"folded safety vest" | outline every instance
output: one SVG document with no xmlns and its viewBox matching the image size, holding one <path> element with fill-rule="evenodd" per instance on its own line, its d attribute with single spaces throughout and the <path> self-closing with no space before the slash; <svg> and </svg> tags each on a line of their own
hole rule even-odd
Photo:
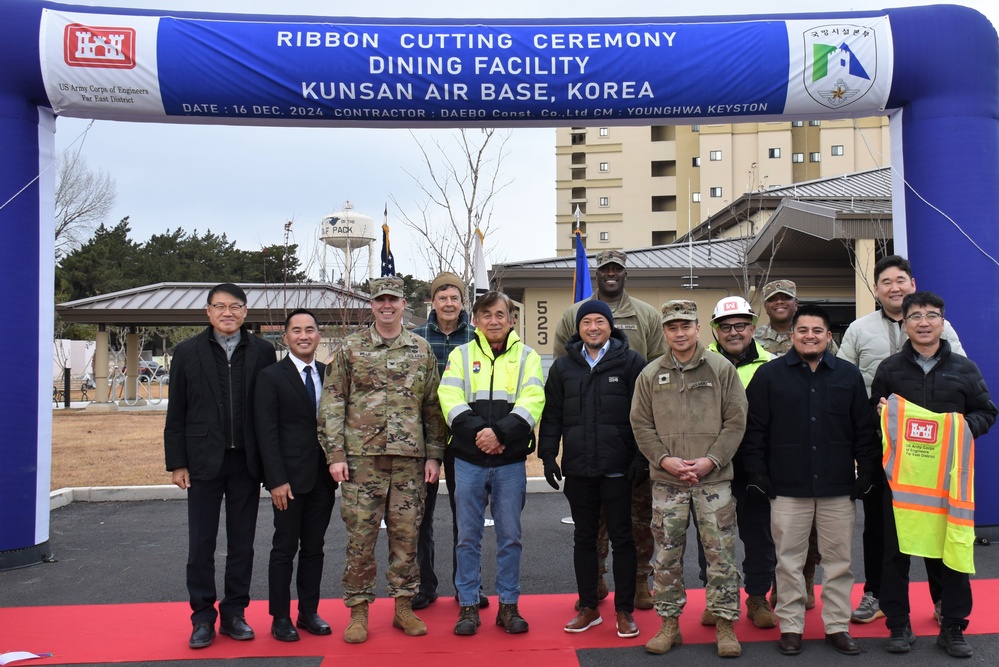
<svg viewBox="0 0 999 667">
<path fill-rule="evenodd" d="M 883 466 L 891 489 L 893 509 L 900 551 L 911 555 L 941 559 L 952 570 L 974 574 L 974 440 L 962 413 L 935 413 L 892 393 L 881 413 L 883 440 Z"/>
</svg>

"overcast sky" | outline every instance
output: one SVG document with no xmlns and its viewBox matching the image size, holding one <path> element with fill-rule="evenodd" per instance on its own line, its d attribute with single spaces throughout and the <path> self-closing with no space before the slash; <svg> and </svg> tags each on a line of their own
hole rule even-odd
<svg viewBox="0 0 999 667">
<path fill-rule="evenodd" d="M 453 130 L 421 130 L 371 129 L 239 127 L 133 123 L 62 118 L 57 120 L 57 151 L 80 148 L 90 167 L 109 172 L 117 182 L 118 200 L 109 224 L 129 215 L 133 239 L 142 241 L 169 228 L 224 233 L 241 248 L 252 249 L 283 242 L 285 221 L 293 221 L 291 241 L 302 246 L 301 259 L 318 278 L 319 222 L 325 214 L 339 210 L 348 199 L 356 210 L 380 221 L 387 201 L 397 271 L 428 277 L 411 245 L 416 242 L 391 204 L 392 196 L 413 214 L 424 199 L 404 170 L 422 173 L 417 141 L 453 141 Z M 551 128 L 518 128 L 511 131 L 502 172 L 510 184 L 495 201 L 494 223 L 500 225 L 486 240 L 487 263 L 554 256 L 555 252 L 555 131 Z M 571 2 L 508 0 L 502 3 L 437 1 L 421 3 L 373 0 L 351 3 L 322 0 L 246 0 L 213 4 L 213 10 L 247 13 L 280 13 L 290 15 L 387 17 L 412 16 L 417 7 L 422 18 L 480 18 L 663 17 L 664 2 L 579 0 Z M 756 3 L 708 0 L 698 3 L 669 3 L 669 18 L 690 15 L 778 14 L 811 11 L 849 11 L 939 3 L 915 1 L 853 1 L 830 5 L 789 0 L 761 0 Z M 204 0 L 78 2 L 72 4 L 191 11 L 204 10 Z M 975 8 L 997 23 L 999 12 L 980 0 L 957 3 Z"/>
</svg>

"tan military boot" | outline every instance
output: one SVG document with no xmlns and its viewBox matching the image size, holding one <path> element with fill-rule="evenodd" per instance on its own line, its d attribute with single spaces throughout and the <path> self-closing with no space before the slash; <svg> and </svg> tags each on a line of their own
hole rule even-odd
<svg viewBox="0 0 999 667">
<path fill-rule="evenodd" d="M 718 657 L 739 657 L 741 654 L 741 645 L 738 640 L 735 633 L 732 620 L 727 619 L 717 618 L 716 627 L 716 638 Z"/>
<path fill-rule="evenodd" d="M 642 610 L 647 610 L 653 608 L 653 600 L 649 590 L 648 581 L 648 577 L 641 574 L 639 574 L 636 581 L 636 588 L 634 600 L 634 608 Z"/>
<path fill-rule="evenodd" d="M 776 626 L 777 620 L 772 608 L 764 595 L 757 596 L 749 596 L 746 601 L 748 616 L 758 628 L 772 628 Z"/>
<path fill-rule="evenodd" d="M 662 655 L 668 653 L 673 646 L 678 646 L 682 644 L 682 636 L 679 629 L 678 619 L 673 617 L 664 617 L 659 631 L 645 646 L 646 651 L 649 653 Z"/>
<path fill-rule="evenodd" d="M 368 607 L 368 602 L 364 601 L 350 608 L 351 618 L 344 632 L 344 640 L 348 643 L 362 643 L 366 641 L 367 637 Z"/>
<path fill-rule="evenodd" d="M 414 614 L 412 610 L 412 597 L 395 597 L 395 613 L 393 619 L 393 627 L 401 629 L 409 636 L 421 636 L 427 634 L 427 628 L 423 621 Z"/>
<path fill-rule="evenodd" d="M 803 575 L 805 580 L 806 596 L 805 609 L 809 610 L 814 608 L 816 602 L 815 597 L 814 582 L 815 568 L 816 564 L 813 560 L 807 559 L 803 569 Z"/>
</svg>

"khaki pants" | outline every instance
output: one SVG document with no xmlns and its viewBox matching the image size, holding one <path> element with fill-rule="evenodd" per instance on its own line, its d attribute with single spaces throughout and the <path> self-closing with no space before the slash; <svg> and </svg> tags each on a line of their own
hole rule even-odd
<svg viewBox="0 0 999 667">
<path fill-rule="evenodd" d="M 855 503 L 846 496 L 822 498 L 800 498 L 779 496 L 771 501 L 771 527 L 776 549 L 777 600 L 775 610 L 782 633 L 803 633 L 805 612 L 805 584 L 802 569 L 808 553 L 809 535 L 814 521 L 817 528 L 819 549 L 823 574 L 822 593 L 822 616 L 825 630 L 828 634 L 848 631 L 851 612 L 850 597 L 855 578 L 851 570 L 851 550 L 855 519 Z"/>
</svg>

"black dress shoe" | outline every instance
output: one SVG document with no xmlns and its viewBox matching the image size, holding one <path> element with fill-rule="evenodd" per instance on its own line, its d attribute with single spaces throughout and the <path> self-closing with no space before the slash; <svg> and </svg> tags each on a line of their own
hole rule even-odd
<svg viewBox="0 0 999 667">
<path fill-rule="evenodd" d="M 411 602 L 413 610 L 419 610 L 427 608 L 431 604 L 436 601 L 439 597 L 437 593 L 428 594 L 421 591 L 414 595 Z"/>
<path fill-rule="evenodd" d="M 289 617 L 283 617 L 279 618 L 275 617 L 272 622 L 271 633 L 276 640 L 287 642 L 299 641 L 299 634 L 293 625 Z"/>
<path fill-rule="evenodd" d="M 778 648 L 781 653 L 785 655 L 798 655 L 801 651 L 801 645 L 802 635 L 799 633 L 782 633 L 778 642 Z"/>
<path fill-rule="evenodd" d="M 479 596 L 478 607 L 481 609 L 487 608 L 490 603 L 488 597 L 480 593 Z"/>
<path fill-rule="evenodd" d="M 316 613 L 301 613 L 300 611 L 296 622 L 296 626 L 305 630 L 311 634 L 316 635 L 326 635 L 331 634 L 331 627 Z"/>
<path fill-rule="evenodd" d="M 235 640 L 252 640 L 255 636 L 254 632 L 242 616 L 235 616 L 221 621 L 219 630 L 220 634 L 229 636 Z"/>
<path fill-rule="evenodd" d="M 198 649 L 207 647 L 212 644 L 216 634 L 214 626 L 214 622 L 210 623 L 206 622 L 198 622 L 193 624 L 193 630 L 189 642 L 189 647 L 193 649 Z"/>
<path fill-rule="evenodd" d="M 839 633 L 826 634 L 826 642 L 832 645 L 840 653 L 848 655 L 855 655 L 860 653 L 859 645 L 855 639 L 851 637 L 848 632 L 837 632 Z"/>
</svg>

